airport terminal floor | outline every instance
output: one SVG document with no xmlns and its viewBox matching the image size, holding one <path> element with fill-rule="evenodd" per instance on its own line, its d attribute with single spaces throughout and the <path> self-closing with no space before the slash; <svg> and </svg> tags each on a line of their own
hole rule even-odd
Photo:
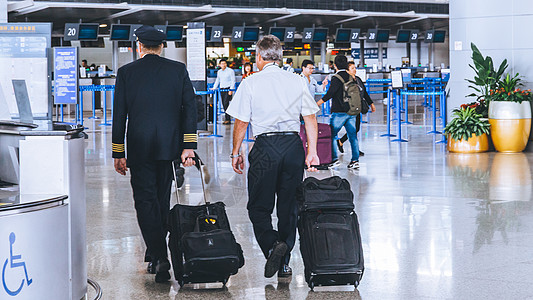
<svg viewBox="0 0 533 300">
<path fill-rule="evenodd" d="M 410 142 L 396 143 L 379 136 L 387 130 L 383 124 L 382 106 L 378 104 L 378 113 L 372 114 L 370 124 L 364 124 L 359 135 L 361 148 L 366 153 L 360 160 L 360 170 L 348 171 L 345 166 L 349 161 L 349 145 L 341 157 L 342 165 L 331 171 L 321 171 L 311 175 L 323 178 L 334 174 L 348 179 L 355 195 L 356 212 L 359 217 L 365 261 L 365 272 L 359 287 L 318 287 L 311 292 L 304 280 L 302 260 L 297 242 L 291 262 L 293 273 L 292 279 L 263 278 L 265 260 L 255 240 L 246 209 L 247 197 L 245 176 L 235 174 L 230 166 L 231 126 L 222 127 L 223 138 L 199 138 L 199 153 L 204 159 L 212 179 L 206 188 L 209 201 L 224 201 L 236 240 L 243 246 L 246 263 L 222 290 L 222 284 L 190 284 L 182 288 L 173 280 L 165 284 L 155 283 L 152 275 L 146 273 L 146 265 L 143 261 L 145 247 L 137 224 L 129 178 L 115 173 L 111 156 L 111 129 L 91 120 L 85 123 L 89 136 L 86 149 L 88 276 L 101 284 L 105 299 L 529 299 L 533 298 L 532 275 L 533 211 L 531 165 L 533 158 L 531 153 L 505 154 L 501 153 L 461 154 L 448 153 L 442 144 L 433 144 L 441 137 L 426 133 L 430 128 L 429 114 L 420 114 L 404 133 Z M 200 174 L 192 167 L 186 171 L 186 182 L 179 192 L 183 204 L 198 204 L 202 202 Z"/>
</svg>

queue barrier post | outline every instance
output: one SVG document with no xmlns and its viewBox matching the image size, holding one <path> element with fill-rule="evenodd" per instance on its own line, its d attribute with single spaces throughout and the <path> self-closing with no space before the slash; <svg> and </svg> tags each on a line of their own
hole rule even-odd
<svg viewBox="0 0 533 300">
<path fill-rule="evenodd" d="M 406 124 L 413 124 L 413 123 L 408 121 L 408 113 L 409 103 L 408 101 L 409 95 L 405 94 L 402 93 L 402 98 L 403 98 L 405 102 L 405 106 L 404 110 L 405 114 L 405 118 L 403 122 L 401 123 Z"/>
<path fill-rule="evenodd" d="M 444 129 L 446 127 L 447 119 L 446 114 L 447 112 L 446 93 L 445 91 L 441 91 L 440 100 L 440 104 L 441 110 L 440 108 L 440 113 L 442 120 L 442 136 L 441 140 L 436 142 L 436 144 L 446 144 L 447 142 L 447 138 Z"/>
<path fill-rule="evenodd" d="M 387 94 L 388 103 L 387 108 L 387 132 L 386 134 L 382 134 L 381 137 L 394 137 L 397 135 L 391 134 L 391 95 L 391 91 L 392 90 L 388 89 Z"/>
<path fill-rule="evenodd" d="M 213 134 L 212 134 L 207 137 L 222 137 L 222 135 L 219 135 L 218 132 L 218 104 L 220 93 L 220 89 L 219 89 L 214 92 L 213 106 Z"/>
<path fill-rule="evenodd" d="M 83 109 L 83 96 L 81 96 L 80 99 L 80 103 L 78 107 L 79 111 L 80 123 L 83 127 L 84 122 Z"/>
<path fill-rule="evenodd" d="M 397 139 L 394 139 L 390 142 L 408 142 L 408 140 L 402 139 L 401 129 L 402 125 L 401 118 L 401 105 L 398 103 L 396 106 L 396 114 L 398 122 L 397 123 Z M 398 92 L 395 91 L 394 93 L 395 101 L 400 101 L 401 103 L 401 99 L 402 95 L 400 95 L 400 91 L 398 89 Z"/>
<path fill-rule="evenodd" d="M 107 121 L 107 86 L 101 86 L 103 87 L 99 88 L 103 93 L 104 94 L 103 113 L 104 122 L 98 125 L 101 126 L 108 126 L 113 125 Z"/>
<path fill-rule="evenodd" d="M 98 119 L 100 118 L 96 116 L 95 111 L 95 90 L 92 90 L 92 116 L 88 118 L 91 119 Z"/>
</svg>

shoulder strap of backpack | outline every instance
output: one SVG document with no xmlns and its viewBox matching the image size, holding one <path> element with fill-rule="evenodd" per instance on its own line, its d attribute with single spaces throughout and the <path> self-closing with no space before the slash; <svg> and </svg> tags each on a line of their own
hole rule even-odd
<svg viewBox="0 0 533 300">
<path fill-rule="evenodd" d="M 335 74 L 332 76 L 338 79 L 342 82 L 343 85 L 346 83 L 344 79 L 342 78 L 343 77 L 337 74 Z"/>
</svg>

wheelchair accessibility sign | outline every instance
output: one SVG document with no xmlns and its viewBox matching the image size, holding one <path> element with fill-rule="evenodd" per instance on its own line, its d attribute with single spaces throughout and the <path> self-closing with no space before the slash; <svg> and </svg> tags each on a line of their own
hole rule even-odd
<svg viewBox="0 0 533 300">
<path fill-rule="evenodd" d="M 28 287 L 33 283 L 33 279 L 30 278 L 29 273 L 28 267 L 24 261 L 22 254 L 17 254 L 17 251 L 21 251 L 15 246 L 16 240 L 16 236 L 14 232 L 9 233 L 9 248 L 10 246 L 9 256 L 5 260 L 2 267 L 2 272 L 1 276 L 2 284 L 4 291 L 10 296 L 16 296 L 24 289 Z"/>
</svg>

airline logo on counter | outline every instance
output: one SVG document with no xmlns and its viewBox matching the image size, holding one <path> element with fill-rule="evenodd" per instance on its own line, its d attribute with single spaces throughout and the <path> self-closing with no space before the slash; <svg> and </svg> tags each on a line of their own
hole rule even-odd
<svg viewBox="0 0 533 300">
<path fill-rule="evenodd" d="M 17 296 L 21 292 L 24 287 L 29 286 L 33 283 L 33 279 L 29 278 L 28 271 L 26 264 L 23 260 L 21 255 L 14 255 L 18 249 L 15 248 L 14 245 L 16 241 L 16 236 L 14 232 L 11 232 L 9 236 L 10 253 L 10 257 L 6 258 L 2 268 L 2 284 L 5 291 L 8 295 L 13 296 Z M 14 269 L 19 269 L 15 272 Z M 25 271 L 22 273 L 21 271 Z"/>
</svg>

